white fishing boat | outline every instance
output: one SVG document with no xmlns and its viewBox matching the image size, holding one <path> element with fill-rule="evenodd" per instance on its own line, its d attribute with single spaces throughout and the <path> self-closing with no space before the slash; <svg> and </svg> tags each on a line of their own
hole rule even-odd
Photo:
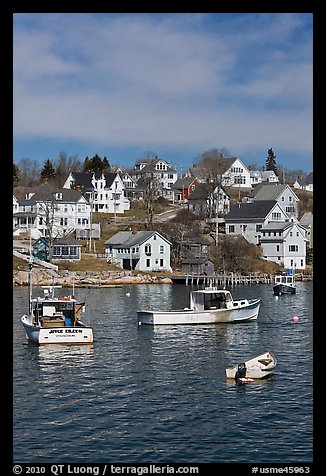
<svg viewBox="0 0 326 476">
<path fill-rule="evenodd" d="M 256 320 L 258 316 L 260 305 L 260 299 L 247 300 L 247 299 L 234 300 L 229 290 L 213 287 L 203 289 L 190 292 L 190 307 L 181 310 L 159 311 L 151 310 L 137 311 L 138 324 L 161 325 L 192 324 L 206 324 L 227 323 L 242 322 Z"/>
<path fill-rule="evenodd" d="M 293 273 L 287 273 L 289 274 L 284 274 L 276 275 L 274 279 L 273 291 L 274 295 L 279 296 L 283 294 L 295 294 L 296 292 L 296 288 L 295 277 Z"/>
<path fill-rule="evenodd" d="M 230 379 L 235 379 L 237 371 L 244 371 L 242 374 L 243 378 L 248 379 L 261 379 L 273 374 L 277 363 L 277 359 L 273 353 L 269 351 L 251 359 L 226 369 L 226 377 Z"/>
<path fill-rule="evenodd" d="M 54 292 L 56 288 L 61 288 L 61 286 L 42 286 L 45 295 L 32 298 L 32 264 L 30 261 L 29 268 L 29 307 L 28 312 L 21 317 L 21 321 L 28 339 L 29 340 L 38 344 L 89 344 L 93 342 L 93 331 L 92 327 L 85 324 L 80 320 L 81 314 L 85 309 L 85 302 L 79 303 L 72 295 L 61 297 L 55 297 Z"/>
</svg>

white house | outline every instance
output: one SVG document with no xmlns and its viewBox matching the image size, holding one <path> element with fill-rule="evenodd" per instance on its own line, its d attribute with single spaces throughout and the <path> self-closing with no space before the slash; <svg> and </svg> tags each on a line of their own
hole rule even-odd
<svg viewBox="0 0 326 476">
<path fill-rule="evenodd" d="M 105 252 L 108 261 L 120 266 L 121 268 L 142 271 L 171 271 L 170 260 L 170 253 L 171 243 L 159 233 L 154 231 L 139 231 L 134 230 L 130 231 L 123 231 L 119 232 L 105 242 Z"/>
<path fill-rule="evenodd" d="M 36 239 L 40 237 L 46 237 L 50 232 L 53 238 L 65 236 L 69 234 L 73 234 L 78 238 L 88 238 L 91 224 L 91 209 L 90 205 L 86 199 L 81 193 L 76 190 L 52 187 L 48 184 L 43 184 L 26 194 L 24 199 L 14 201 L 13 227 L 15 236 L 26 232 L 31 233 L 32 238 Z M 100 225 L 92 224 L 92 237 L 96 238 L 100 238 Z M 18 201 L 18 212 L 17 209 L 17 203 Z"/>
<path fill-rule="evenodd" d="M 220 177 L 221 185 L 224 187 L 247 188 L 251 188 L 251 183 L 250 172 L 246 166 L 242 162 L 239 158 L 220 158 L 215 161 L 214 165 L 214 169 L 213 173 L 218 177 Z M 206 182 L 206 177 L 202 177 L 201 166 L 197 165 L 191 167 L 190 171 L 192 176 L 197 177 L 202 180 Z"/>
<path fill-rule="evenodd" d="M 197 215 L 207 215 L 209 212 L 211 217 L 223 216 L 227 214 L 230 210 L 230 196 L 226 192 L 222 186 L 216 186 L 211 194 L 210 187 L 208 183 L 198 183 L 195 189 L 191 193 L 188 197 L 188 209 L 192 212 Z"/>
<path fill-rule="evenodd" d="M 256 170 L 252 170 L 251 172 L 250 170 L 250 175 L 251 185 L 254 186 L 260 183 L 278 183 L 279 179 L 275 172 L 271 170 L 264 171 Z"/>
<path fill-rule="evenodd" d="M 133 180 L 137 183 L 142 183 L 144 179 L 153 179 L 156 183 L 158 192 L 165 198 L 171 202 L 174 202 L 174 191 L 172 187 L 178 178 L 177 171 L 166 161 L 156 156 L 154 159 L 140 160 L 136 162 L 134 169 L 130 174 Z"/>
<path fill-rule="evenodd" d="M 311 172 L 304 178 L 297 178 L 293 185 L 294 188 L 303 190 L 311 192 L 313 192 L 313 172 Z"/>
<path fill-rule="evenodd" d="M 137 185 L 136 181 L 132 178 L 130 174 L 126 172 L 124 173 L 121 172 L 121 178 L 124 185 L 124 193 L 126 198 L 128 199 L 132 199 L 136 198 L 137 192 L 136 194 Z"/>
<path fill-rule="evenodd" d="M 289 219 L 287 215 L 277 202 L 272 200 L 268 201 L 264 201 L 248 203 L 238 203 L 233 206 L 230 211 L 225 217 L 225 233 L 229 235 L 242 235 L 248 242 L 259 245 L 262 236 L 261 229 L 270 222 L 284 222 Z"/>
<path fill-rule="evenodd" d="M 125 211 L 130 209 L 130 201 L 126 198 L 124 193 L 125 187 L 124 183 L 119 173 L 104 173 L 98 171 L 94 172 L 71 172 L 64 183 L 63 188 L 68 189 L 79 189 L 85 196 L 91 205 L 92 207 L 92 211 L 97 212 L 117 214 L 124 214 Z"/>
<path fill-rule="evenodd" d="M 305 228 L 295 221 L 281 222 L 270 222 L 262 228 L 260 231 L 262 235 L 260 242 L 263 252 L 263 258 L 269 261 L 272 261 L 286 268 L 297 270 L 303 270 L 306 266 L 306 245 Z"/>
</svg>

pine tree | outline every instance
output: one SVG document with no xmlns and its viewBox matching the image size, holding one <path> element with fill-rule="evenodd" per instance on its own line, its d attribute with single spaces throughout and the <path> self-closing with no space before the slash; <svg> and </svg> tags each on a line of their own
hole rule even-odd
<svg viewBox="0 0 326 476">
<path fill-rule="evenodd" d="M 278 175 L 276 161 L 276 156 L 274 153 L 272 148 L 271 148 L 269 149 L 268 150 L 268 154 L 266 162 L 266 170 L 273 171 L 274 171 L 275 174 Z"/>
<path fill-rule="evenodd" d="M 48 180 L 55 177 L 56 173 L 52 163 L 50 159 L 47 159 L 44 165 L 40 175 L 42 181 Z"/>
</svg>

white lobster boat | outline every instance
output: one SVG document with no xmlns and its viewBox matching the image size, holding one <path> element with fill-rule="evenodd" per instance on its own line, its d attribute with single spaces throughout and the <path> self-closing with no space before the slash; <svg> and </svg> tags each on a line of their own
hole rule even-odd
<svg viewBox="0 0 326 476">
<path fill-rule="evenodd" d="M 245 370 L 245 377 L 248 379 L 261 379 L 273 374 L 277 363 L 277 359 L 273 353 L 269 351 L 262 354 L 258 356 L 244 362 L 240 364 Z M 226 369 L 226 377 L 230 379 L 235 379 L 236 375 L 239 365 L 234 366 Z"/>
<path fill-rule="evenodd" d="M 258 316 L 260 305 L 260 299 L 256 299 L 250 300 L 246 299 L 234 300 L 229 290 L 212 287 L 207 288 L 190 292 L 190 308 L 186 308 L 182 310 L 160 311 L 137 311 L 138 324 L 161 325 L 192 324 L 206 324 L 227 323 L 242 322 L 256 320 Z"/>
<path fill-rule="evenodd" d="M 84 324 L 80 319 L 81 314 L 85 309 L 85 302 L 79 303 L 73 296 L 57 297 L 54 296 L 54 289 L 62 286 L 41 286 L 44 290 L 44 295 L 40 297 L 32 298 L 32 264 L 30 261 L 29 294 L 29 311 L 20 318 L 28 340 L 38 344 L 89 344 L 93 342 L 93 328 Z"/>
</svg>

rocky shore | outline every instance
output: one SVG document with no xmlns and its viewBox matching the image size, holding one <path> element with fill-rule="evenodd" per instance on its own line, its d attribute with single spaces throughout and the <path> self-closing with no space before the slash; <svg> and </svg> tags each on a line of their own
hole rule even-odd
<svg viewBox="0 0 326 476">
<path fill-rule="evenodd" d="M 76 287 L 110 285 L 137 284 L 171 284 L 172 280 L 167 277 L 154 276 L 142 274 L 134 275 L 129 271 L 115 272 L 105 271 L 95 272 L 89 271 L 71 272 L 64 270 L 56 272 L 51 270 L 39 269 L 34 268 L 32 273 L 34 286 L 55 285 L 60 285 L 64 287 L 72 287 L 73 285 Z M 28 286 L 28 271 L 14 271 L 13 276 L 13 286 Z"/>
</svg>

